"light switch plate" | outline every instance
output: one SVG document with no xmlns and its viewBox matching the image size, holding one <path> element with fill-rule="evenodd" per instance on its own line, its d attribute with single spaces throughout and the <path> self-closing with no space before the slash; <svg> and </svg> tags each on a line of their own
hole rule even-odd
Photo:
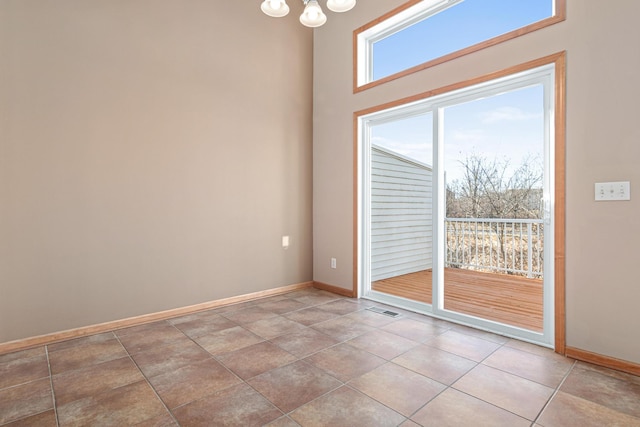
<svg viewBox="0 0 640 427">
<path fill-rule="evenodd" d="M 595 201 L 619 201 L 630 200 L 630 181 L 624 181 L 622 182 L 617 182 L 595 183 Z"/>
</svg>

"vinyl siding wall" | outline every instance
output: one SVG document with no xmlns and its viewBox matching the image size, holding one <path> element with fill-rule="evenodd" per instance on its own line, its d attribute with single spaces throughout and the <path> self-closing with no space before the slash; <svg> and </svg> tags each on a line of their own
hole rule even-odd
<svg viewBox="0 0 640 427">
<path fill-rule="evenodd" d="M 432 171 L 429 166 L 412 160 L 378 146 L 372 146 L 371 185 L 371 250 L 372 254 L 371 269 L 371 280 L 375 281 L 432 268 Z"/>
</svg>

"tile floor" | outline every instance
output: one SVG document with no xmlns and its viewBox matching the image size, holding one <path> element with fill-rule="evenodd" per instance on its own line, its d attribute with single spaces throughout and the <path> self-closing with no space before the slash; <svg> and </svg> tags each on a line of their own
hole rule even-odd
<svg viewBox="0 0 640 427">
<path fill-rule="evenodd" d="M 640 426 L 640 378 L 564 358 L 550 350 L 401 310 L 397 319 L 364 309 L 378 304 L 344 298 L 324 291 L 306 289 L 300 291 L 159 322 L 91 336 L 0 356 L 0 426 L 214 426 L 218 425 L 257 426 L 514 426 Z"/>
</svg>

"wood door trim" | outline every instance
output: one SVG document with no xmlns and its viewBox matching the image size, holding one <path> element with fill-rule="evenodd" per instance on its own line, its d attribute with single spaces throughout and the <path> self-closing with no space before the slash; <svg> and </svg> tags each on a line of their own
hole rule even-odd
<svg viewBox="0 0 640 427">
<path fill-rule="evenodd" d="M 640 364 L 635 363 L 603 355 L 572 347 L 566 347 L 566 356 L 575 359 L 601 366 L 635 375 L 640 377 Z"/>
<path fill-rule="evenodd" d="M 566 50 L 557 53 L 477 77 L 358 111 L 353 113 L 353 270 L 353 295 L 358 296 L 359 258 L 359 219 L 358 215 L 360 195 L 359 190 L 359 158 L 360 154 L 358 129 L 359 117 L 453 91 L 550 64 L 555 64 L 555 94 L 554 98 L 555 110 L 555 208 L 554 219 L 555 223 L 554 284 L 554 347 L 556 352 L 566 355 L 566 293 L 565 289 L 566 271 L 565 265 L 566 235 L 566 189 L 566 156 L 565 152 L 566 118 Z"/>
</svg>

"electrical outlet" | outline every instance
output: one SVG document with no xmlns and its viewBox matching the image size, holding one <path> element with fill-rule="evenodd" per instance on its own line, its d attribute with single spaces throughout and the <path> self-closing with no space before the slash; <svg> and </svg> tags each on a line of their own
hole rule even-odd
<svg viewBox="0 0 640 427">
<path fill-rule="evenodd" d="M 336 258 L 331 258 L 331 267 L 332 269 L 336 269 L 337 267 L 337 262 Z"/>
<path fill-rule="evenodd" d="M 622 182 L 617 182 L 595 183 L 595 201 L 607 201 L 626 200 L 630 200 L 630 181 L 624 181 Z"/>
<path fill-rule="evenodd" d="M 289 236 L 283 236 L 282 239 L 282 246 L 285 250 L 286 249 L 288 248 L 290 243 L 289 238 Z"/>
</svg>

